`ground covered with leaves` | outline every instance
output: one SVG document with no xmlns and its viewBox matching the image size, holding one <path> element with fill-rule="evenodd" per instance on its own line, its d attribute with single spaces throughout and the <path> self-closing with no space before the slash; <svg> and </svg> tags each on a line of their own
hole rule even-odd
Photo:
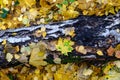
<svg viewBox="0 0 120 80">
<path fill-rule="evenodd" d="M 33 67 L 31 68 L 27 66 L 24 66 L 20 65 L 13 68 L 13 67 L 8 68 L 4 69 L 1 69 L 0 72 L 0 80 L 119 80 L 120 78 L 120 61 L 112 61 L 110 62 L 109 62 L 100 66 L 88 65 L 90 64 L 83 63 L 77 64 L 73 63 L 63 64 L 56 65 L 52 64 L 42 67 L 42 66 L 38 68 Z"/>
<path fill-rule="evenodd" d="M 120 8 L 120 0 L 1 0 L 0 3 L 0 30 L 4 30 L 8 28 L 15 28 L 20 27 L 33 25 L 37 25 L 42 23 L 45 24 L 50 22 L 54 22 L 63 20 L 67 20 L 72 18 L 76 18 L 79 15 L 95 15 L 99 16 L 111 14 L 115 14 Z"/>
<path fill-rule="evenodd" d="M 74 51 L 79 52 L 76 54 L 86 55 L 89 53 L 91 53 L 101 57 L 107 56 L 112 57 L 114 56 L 115 58 L 120 59 L 120 44 L 118 44 L 114 46 L 110 46 L 105 50 L 106 54 L 104 53 L 102 49 L 87 47 L 89 46 L 79 45 L 70 38 L 72 38 L 76 35 L 75 33 L 75 29 L 74 27 L 64 28 L 64 37 L 60 37 L 54 40 L 48 41 L 50 40 L 40 40 L 36 43 L 37 42 L 30 42 L 29 44 L 25 45 L 10 44 L 6 39 L 1 42 L 0 49 L 0 67 L 1 65 L 0 74 L 0 80 L 119 80 L 120 76 L 120 62 L 119 60 L 113 61 L 107 61 L 100 63 L 95 63 L 97 64 L 91 63 L 90 65 L 89 61 L 84 62 L 80 56 L 73 55 L 71 52 Z M 120 0 L 0 0 L 0 30 L 12 29 L 17 28 L 24 27 L 28 27 L 34 25 L 46 24 L 56 22 L 72 19 L 77 17 L 80 15 L 98 16 L 102 16 L 111 14 L 115 14 L 119 11 L 120 7 Z M 33 35 L 37 38 L 41 37 L 45 38 L 48 33 L 45 26 L 44 26 L 37 30 L 31 35 Z M 112 44 L 112 39 L 110 39 L 106 42 Z M 119 35 L 120 32 L 120 28 L 116 29 L 116 30 Z M 14 36 L 19 34 L 17 33 L 11 33 L 13 34 L 9 36 Z M 14 64 L 19 62 L 19 65 L 14 65 Z M 4 57 L 5 59 L 2 58 Z"/>
</svg>

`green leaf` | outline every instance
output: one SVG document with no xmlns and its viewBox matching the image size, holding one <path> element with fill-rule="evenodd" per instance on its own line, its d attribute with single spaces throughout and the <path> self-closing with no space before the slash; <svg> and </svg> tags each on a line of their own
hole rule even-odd
<svg viewBox="0 0 120 80">
<path fill-rule="evenodd" d="M 18 2 L 20 1 L 16 0 L 14 6 L 16 6 L 20 3 Z"/>
<path fill-rule="evenodd" d="M 58 4 L 56 5 L 58 8 L 62 8 L 62 4 Z"/>
<path fill-rule="evenodd" d="M 73 3 L 74 2 L 76 1 L 74 0 L 69 0 L 69 2 Z"/>
<path fill-rule="evenodd" d="M 58 40 L 58 44 L 57 42 L 56 47 L 57 51 L 61 51 L 62 54 L 67 55 L 68 55 L 68 52 L 72 52 L 73 48 L 72 46 L 74 45 L 74 42 L 69 40 L 70 39 L 65 39 L 59 38 Z"/>
<path fill-rule="evenodd" d="M 64 46 L 69 46 L 69 42 L 70 44 L 69 40 L 68 42 L 66 42 L 65 41 Z"/>
<path fill-rule="evenodd" d="M 14 80 L 13 75 L 12 74 L 8 74 L 8 76 L 10 80 Z"/>
<path fill-rule="evenodd" d="M 66 0 L 65 0 L 61 3 L 67 5 L 68 5 L 68 1 Z"/>
<path fill-rule="evenodd" d="M 3 8 L 2 7 L 2 12 L 4 12 L 0 14 L 1 19 L 2 18 L 6 18 L 8 13 L 9 13 L 9 11 Z"/>
<path fill-rule="evenodd" d="M 8 13 L 9 11 L 3 8 L 2 9 L 3 14 L 4 13 Z"/>
<path fill-rule="evenodd" d="M 1 18 L 6 18 L 7 17 L 7 13 L 3 13 L 1 14 L 0 15 Z"/>
</svg>

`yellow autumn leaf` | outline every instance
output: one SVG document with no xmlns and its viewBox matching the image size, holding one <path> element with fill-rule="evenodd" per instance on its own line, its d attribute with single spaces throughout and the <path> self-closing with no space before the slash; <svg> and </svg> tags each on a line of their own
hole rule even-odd
<svg viewBox="0 0 120 80">
<path fill-rule="evenodd" d="M 21 15 L 18 17 L 18 21 L 22 21 L 23 17 L 23 15 Z"/>
<path fill-rule="evenodd" d="M 20 49 L 19 46 L 16 46 L 15 48 L 16 52 L 19 52 Z"/>
<path fill-rule="evenodd" d="M 30 60 L 29 59 L 29 64 L 34 65 L 32 66 L 38 67 L 47 65 L 47 62 L 43 60 L 47 57 L 43 56 L 39 56 L 40 49 L 38 48 L 34 48 L 31 53 Z"/>
<path fill-rule="evenodd" d="M 4 72 L 0 71 L 0 77 L 1 75 L 0 79 L 6 80 L 10 80 L 10 79 Z"/>
<path fill-rule="evenodd" d="M 43 39 L 44 38 L 45 38 L 47 33 L 46 32 L 42 32 Z"/>
<path fill-rule="evenodd" d="M 63 77 L 61 73 L 58 73 L 54 74 L 54 76 L 55 80 L 62 80 L 63 78 Z"/>
<path fill-rule="evenodd" d="M 34 8 L 30 9 L 27 13 L 26 11 L 26 15 L 28 16 L 28 19 L 35 20 L 36 16 L 37 18 L 38 13 L 37 8 Z"/>
<path fill-rule="evenodd" d="M 8 4 L 8 0 L 3 0 L 3 4 Z"/>
<path fill-rule="evenodd" d="M 87 15 L 89 11 L 85 10 L 83 10 L 83 15 Z"/>
<path fill-rule="evenodd" d="M 6 40 L 7 39 L 3 40 L 2 45 L 5 45 L 6 44 Z"/>
<path fill-rule="evenodd" d="M 108 0 L 101 0 L 103 4 L 106 4 L 111 2 Z"/>
<path fill-rule="evenodd" d="M 40 51 L 38 54 L 38 56 L 44 56 L 45 52 Z"/>
<path fill-rule="evenodd" d="M 16 54 L 14 55 L 15 59 L 19 59 L 20 57 L 20 55 Z"/>
<path fill-rule="evenodd" d="M 38 38 L 39 37 L 42 36 L 44 39 L 47 34 L 46 31 L 46 27 L 41 27 L 41 29 L 36 31 L 35 34 Z"/>
<path fill-rule="evenodd" d="M 46 27 L 41 27 L 41 30 L 43 38 L 45 38 L 46 34 L 47 34 L 46 31 Z"/>
<path fill-rule="evenodd" d="M 40 0 L 40 3 L 41 7 L 50 8 L 50 5 L 48 5 L 46 0 Z"/>
<path fill-rule="evenodd" d="M 57 51 L 61 51 L 62 54 L 67 55 L 69 55 L 66 53 L 71 52 L 72 52 L 73 48 L 72 47 L 74 44 L 74 42 L 70 41 L 71 40 L 59 38 L 57 43 L 56 46 Z"/>
<path fill-rule="evenodd" d="M 115 14 L 114 7 L 112 7 L 111 9 L 110 7 L 109 13 Z"/>
<path fill-rule="evenodd" d="M 6 26 L 5 26 L 1 24 L 0 25 L 1 25 L 0 30 L 6 30 Z"/>
<path fill-rule="evenodd" d="M 36 1 L 34 0 L 19 0 L 21 6 L 31 7 L 36 4 Z"/>
<path fill-rule="evenodd" d="M 120 44 L 119 44 L 115 47 L 115 51 L 120 51 Z"/>
<path fill-rule="evenodd" d="M 114 65 L 110 63 L 109 62 L 103 70 L 104 74 L 108 74 L 109 71 Z"/>
<path fill-rule="evenodd" d="M 104 55 L 102 51 L 101 50 L 97 50 L 97 52 L 96 53 L 100 56 Z"/>
</svg>

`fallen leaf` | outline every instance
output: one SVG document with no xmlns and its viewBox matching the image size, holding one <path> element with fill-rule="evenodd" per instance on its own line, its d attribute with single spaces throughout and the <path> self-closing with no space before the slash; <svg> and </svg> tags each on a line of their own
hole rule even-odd
<svg viewBox="0 0 120 80">
<path fill-rule="evenodd" d="M 40 51 L 40 49 L 38 48 L 34 48 L 31 53 L 30 60 L 29 59 L 29 64 L 34 65 L 32 66 L 38 67 L 47 65 L 47 62 L 43 60 L 47 58 L 46 57 L 45 55 L 43 56 L 38 56 L 38 54 Z"/>
<path fill-rule="evenodd" d="M 24 54 L 20 54 L 19 56 L 21 57 L 17 59 L 19 61 L 23 63 L 27 63 L 28 61 L 28 57 Z"/>
<path fill-rule="evenodd" d="M 46 32 L 46 28 L 45 27 L 41 27 L 41 29 L 36 31 L 35 34 L 36 37 L 38 37 L 42 36 L 44 39 L 47 33 Z"/>
<path fill-rule="evenodd" d="M 116 51 L 120 50 L 120 44 L 119 44 L 115 47 L 115 51 Z"/>
<path fill-rule="evenodd" d="M 118 60 L 113 62 L 119 69 L 120 67 L 120 61 Z"/>
<path fill-rule="evenodd" d="M 4 48 L 6 54 L 7 53 L 15 53 L 19 52 L 19 46 L 15 46 L 14 48 L 11 44 L 6 44 Z"/>
<path fill-rule="evenodd" d="M 33 42 L 29 44 L 30 48 L 32 48 L 32 49 L 38 46 L 35 45 L 37 44 Z"/>
<path fill-rule="evenodd" d="M 41 41 L 37 43 L 37 45 L 39 49 L 39 50 L 38 56 L 42 56 L 41 57 L 45 55 L 46 51 L 47 45 L 45 42 Z"/>
<path fill-rule="evenodd" d="M 97 54 L 100 56 L 104 55 L 102 54 L 104 53 L 100 50 L 97 50 Z"/>
<path fill-rule="evenodd" d="M 16 54 L 14 55 L 15 59 L 19 59 L 20 57 L 20 55 Z"/>
<path fill-rule="evenodd" d="M 59 58 L 55 58 L 54 61 L 56 64 L 61 64 L 61 59 Z"/>
<path fill-rule="evenodd" d="M 22 46 L 20 51 L 21 53 L 26 55 L 30 55 L 31 51 L 31 48 L 29 46 L 25 47 L 26 46 Z"/>
<path fill-rule="evenodd" d="M 67 53 L 72 51 L 73 49 L 73 47 L 72 47 L 74 44 L 74 42 L 69 40 L 70 39 L 65 39 L 59 38 L 57 43 L 56 46 L 57 51 L 61 51 L 62 54 L 67 55 L 69 55 Z"/>
<path fill-rule="evenodd" d="M 8 4 L 10 2 L 7 0 L 3 0 L 4 5 L 5 4 Z"/>
<path fill-rule="evenodd" d="M 93 72 L 93 70 L 89 69 L 85 69 L 84 68 L 83 73 L 84 76 L 88 76 L 91 75 Z"/>
<path fill-rule="evenodd" d="M 35 20 L 36 16 L 37 18 L 38 12 L 36 8 L 32 8 L 27 12 L 26 13 L 26 14 L 28 18 L 28 19 L 33 20 Z"/>
<path fill-rule="evenodd" d="M 111 45 L 107 50 L 107 52 L 109 56 L 113 56 L 113 55 L 115 51 L 115 50 Z"/>
<path fill-rule="evenodd" d="M 115 53 L 115 57 L 118 58 L 120 58 L 120 51 L 116 51 Z"/>
<path fill-rule="evenodd" d="M 65 28 L 65 35 L 68 35 L 73 37 L 74 35 L 75 37 L 75 30 L 74 32 L 75 28 L 73 27 L 69 27 L 71 28 Z"/>
<path fill-rule="evenodd" d="M 23 15 L 21 15 L 18 17 L 18 21 L 22 21 L 23 17 Z"/>
<path fill-rule="evenodd" d="M 108 63 L 103 70 L 104 75 L 105 74 L 109 74 L 108 73 L 110 70 L 114 65 L 109 63 Z"/>
<path fill-rule="evenodd" d="M 26 25 L 27 26 L 31 25 L 30 24 L 29 25 L 30 21 L 27 17 L 28 16 L 24 16 L 22 20 L 22 23 Z"/>
<path fill-rule="evenodd" d="M 11 53 L 7 53 L 6 56 L 7 61 L 10 62 L 11 62 L 12 58 L 13 60 L 13 55 Z"/>
<path fill-rule="evenodd" d="M 56 50 L 56 46 L 54 45 L 56 45 L 56 41 L 50 41 L 47 46 L 47 50 L 48 49 L 51 51 L 55 51 Z"/>
<path fill-rule="evenodd" d="M 3 40 L 2 45 L 5 45 L 6 44 L 6 40 L 7 39 Z"/>
<path fill-rule="evenodd" d="M 76 46 L 75 49 L 76 51 L 83 54 L 87 54 L 87 51 L 84 46 Z"/>
</svg>

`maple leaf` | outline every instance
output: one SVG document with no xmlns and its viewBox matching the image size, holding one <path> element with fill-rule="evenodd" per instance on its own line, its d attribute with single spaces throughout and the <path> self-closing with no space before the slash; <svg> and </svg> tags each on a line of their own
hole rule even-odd
<svg viewBox="0 0 120 80">
<path fill-rule="evenodd" d="M 74 42 L 70 41 L 71 40 L 59 38 L 58 43 L 57 42 L 56 47 L 57 51 L 61 51 L 62 54 L 67 55 L 69 55 L 67 53 L 72 51 L 73 50 L 72 46 L 74 45 Z"/>
</svg>

